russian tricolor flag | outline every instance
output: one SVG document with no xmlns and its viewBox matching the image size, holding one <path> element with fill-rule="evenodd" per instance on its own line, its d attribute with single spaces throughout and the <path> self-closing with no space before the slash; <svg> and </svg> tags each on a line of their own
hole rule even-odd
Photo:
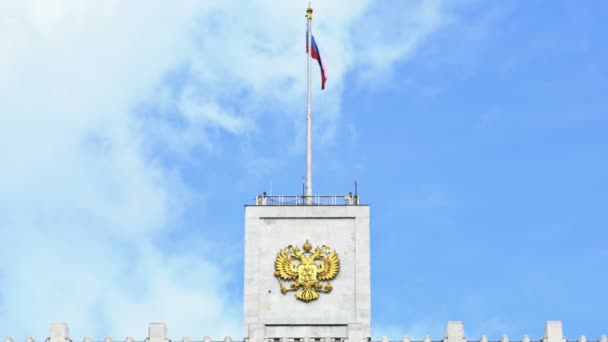
<svg viewBox="0 0 608 342">
<path fill-rule="evenodd" d="M 320 52 L 316 43 L 313 35 L 311 33 L 312 41 L 312 51 L 311 56 L 312 58 L 317 60 L 320 67 L 321 72 L 322 84 L 322 90 L 324 90 L 326 81 L 327 79 L 325 71 L 320 54 Z M 306 41 L 306 48 L 308 54 L 308 33 L 306 36 L 307 43 Z"/>
</svg>

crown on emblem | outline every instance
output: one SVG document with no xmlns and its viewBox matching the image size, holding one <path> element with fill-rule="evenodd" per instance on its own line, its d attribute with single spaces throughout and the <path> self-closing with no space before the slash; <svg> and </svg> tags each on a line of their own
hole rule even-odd
<svg viewBox="0 0 608 342">
<path fill-rule="evenodd" d="M 308 238 L 303 246 L 304 251 L 306 252 L 310 252 L 311 248 L 312 250 L 312 245 L 309 243 Z"/>
</svg>

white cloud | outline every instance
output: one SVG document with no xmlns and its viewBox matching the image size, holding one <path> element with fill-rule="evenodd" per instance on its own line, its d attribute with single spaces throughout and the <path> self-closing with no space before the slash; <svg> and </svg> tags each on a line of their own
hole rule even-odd
<svg viewBox="0 0 608 342">
<path fill-rule="evenodd" d="M 202 127 L 217 127 L 233 134 L 239 134 L 244 132 L 248 129 L 247 121 L 245 118 L 236 116 L 220 106 L 211 99 L 206 99 L 195 95 L 195 90 L 188 86 L 182 93 L 178 106 L 180 111 L 190 124 L 195 127 L 200 131 Z"/>
<path fill-rule="evenodd" d="M 0 250 L 0 332 L 20 340 L 30 334 L 41 340 L 48 335 L 48 323 L 66 320 L 74 338 L 135 335 L 136 339 L 145 337 L 147 322 L 165 320 L 173 334 L 222 337 L 230 333 L 240 338 L 240 296 L 224 289 L 231 275 L 223 273 L 222 261 L 193 249 L 169 254 L 157 242 L 157 237 L 180 227 L 180 214 L 196 194 L 181 181 L 179 170 L 168 169 L 151 156 L 150 141 L 161 139 L 186 157 L 191 149 L 201 145 L 211 149 L 219 143 L 208 135 L 212 129 L 237 136 L 256 131 L 256 120 L 270 110 L 285 113 L 284 121 L 299 117 L 305 92 L 304 11 L 301 4 L 276 0 L 253 2 L 231 1 L 26 1 L 0 2 L 0 229 L 4 248 Z M 399 34 L 378 40 L 396 27 L 383 27 L 383 17 L 364 18 L 372 0 L 319 2 L 316 6 L 315 31 L 330 72 L 327 92 L 315 95 L 316 108 L 325 108 L 316 121 L 327 127 L 319 134 L 330 141 L 340 114 L 340 95 L 345 74 L 358 68 L 386 70 L 413 51 L 418 43 L 440 25 L 441 8 L 437 2 L 414 1 L 410 11 L 394 18 Z M 137 115 L 136 107 L 149 102 L 160 114 L 154 117 Z M 179 82 L 166 77 L 176 70 L 184 71 Z M 178 119 L 184 123 L 180 128 L 171 123 Z M 314 69 L 315 83 L 318 88 L 318 70 Z"/>
</svg>

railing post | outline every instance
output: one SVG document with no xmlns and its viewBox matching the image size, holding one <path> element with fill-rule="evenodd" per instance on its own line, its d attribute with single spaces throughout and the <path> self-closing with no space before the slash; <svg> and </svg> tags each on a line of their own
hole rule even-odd
<svg viewBox="0 0 608 342">
<path fill-rule="evenodd" d="M 348 325 L 348 342 L 363 342 L 365 337 L 363 334 L 363 332 L 361 324 L 353 323 L 349 324 Z"/>
<path fill-rule="evenodd" d="M 165 323 L 160 322 L 162 323 L 150 323 L 149 328 L 149 342 L 166 342 L 167 338 L 167 328 L 165 324 Z"/>
<path fill-rule="evenodd" d="M 542 342 L 565 342 L 563 335 L 562 325 L 561 321 L 548 321 L 545 325 L 544 336 Z"/>
<path fill-rule="evenodd" d="M 67 325 L 64 323 L 52 323 L 51 325 L 50 334 L 51 332 L 50 338 L 50 342 L 64 342 L 69 339 L 69 331 Z"/>
<path fill-rule="evenodd" d="M 463 322 L 459 321 L 449 321 L 446 326 L 446 336 L 443 342 L 466 342 L 466 338 L 464 336 L 464 327 Z"/>
<path fill-rule="evenodd" d="M 263 324 L 258 323 L 254 323 L 252 324 L 248 324 L 248 334 L 249 342 L 265 342 L 265 325 Z"/>
</svg>

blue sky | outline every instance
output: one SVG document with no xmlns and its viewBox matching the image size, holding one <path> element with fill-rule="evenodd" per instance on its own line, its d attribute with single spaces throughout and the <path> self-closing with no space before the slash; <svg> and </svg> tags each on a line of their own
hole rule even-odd
<svg viewBox="0 0 608 342">
<path fill-rule="evenodd" d="M 165 320 L 172 338 L 241 337 L 244 206 L 260 192 L 299 194 L 304 173 L 305 93 L 304 15 L 307 2 L 269 0 L 244 3 L 237 1 L 116 1 L 96 2 L 63 0 L 52 3 L 30 0 L 0 3 L 0 228 L 4 240 L 0 256 L 0 334 L 21 340 L 30 335 L 43 341 L 51 322 L 67 321 L 73 339 L 133 336 L 143 340 L 149 322 Z M 328 69 L 327 89 L 321 93 L 318 69 L 314 69 L 314 191 L 320 195 L 351 192 L 357 179 L 362 201 L 372 205 L 372 304 L 373 336 L 442 338 L 447 320 L 464 320 L 466 337 L 476 341 L 483 334 L 496 341 L 500 336 L 542 338 L 544 321 L 561 319 L 568 339 L 584 335 L 595 341 L 608 332 L 607 251 L 608 200 L 608 99 L 605 94 L 608 74 L 605 15 L 608 5 L 600 1 L 336 1 L 315 1 L 314 33 Z"/>
</svg>

